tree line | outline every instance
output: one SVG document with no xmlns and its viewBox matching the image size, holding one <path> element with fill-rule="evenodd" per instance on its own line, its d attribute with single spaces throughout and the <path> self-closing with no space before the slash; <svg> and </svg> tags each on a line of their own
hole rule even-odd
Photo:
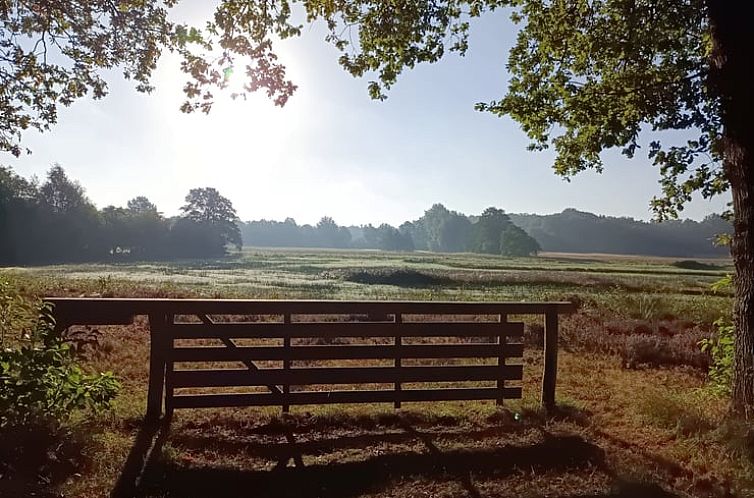
<svg viewBox="0 0 754 498">
<path fill-rule="evenodd" d="M 263 220 L 251 221 L 246 223 L 242 223 L 240 229 L 244 245 L 249 245 L 261 247 L 298 247 L 347 248 L 352 247 L 352 236 L 347 227 L 338 226 L 332 218 L 325 216 L 315 225 L 298 225 L 293 218 L 287 218 L 283 221 Z"/>
<path fill-rule="evenodd" d="M 315 247 L 373 249 L 393 251 L 426 250 L 440 252 L 473 252 L 515 256 L 535 255 L 540 249 L 536 241 L 513 223 L 502 210 L 490 206 L 480 217 L 470 218 L 457 212 L 449 210 L 441 204 L 435 204 L 417 220 L 405 223 L 397 228 L 385 223 L 375 227 L 371 224 L 347 227 L 338 226 L 331 217 L 324 217 L 315 225 L 299 225 L 291 217 L 282 222 L 267 220 L 251 221 L 240 226 L 244 245 L 267 247 Z"/>
<path fill-rule="evenodd" d="M 540 251 L 588 253 L 636 254 L 654 256 L 697 257 L 720 257 L 729 255 L 728 247 L 714 243 L 717 238 L 732 231 L 731 223 L 719 215 L 709 215 L 701 221 L 688 220 L 668 220 L 661 222 L 647 222 L 627 217 L 602 216 L 573 209 L 550 215 L 522 214 L 508 214 L 491 206 L 480 215 L 468 216 L 448 209 L 441 204 L 435 204 L 417 220 L 404 222 L 398 228 L 387 224 L 338 227 L 331 218 L 325 217 L 316 225 L 298 225 L 294 219 L 288 218 L 282 222 L 266 220 L 251 221 L 240 225 L 244 245 L 264 247 L 314 247 L 372 249 L 396 251 L 422 250 L 440 252 L 470 252 L 518 256 L 535 254 Z"/>
<path fill-rule="evenodd" d="M 15 265 L 108 260 L 160 259 L 223 256 L 228 246 L 241 246 L 238 217 L 230 201 L 213 188 L 193 188 L 187 195 L 179 216 L 166 219 L 145 196 L 134 197 L 125 207 L 108 206 L 100 210 L 89 200 L 80 184 L 69 178 L 62 167 L 55 165 L 48 172 L 43 182 L 24 179 L 7 167 L 0 168 L 0 265 Z"/>
<path fill-rule="evenodd" d="M 717 235 L 731 232 L 730 223 L 718 215 L 711 215 L 699 222 L 688 220 L 659 223 L 596 215 L 571 209 L 553 215 L 509 214 L 492 206 L 477 216 L 468 216 L 436 203 L 419 218 L 396 227 L 388 224 L 341 227 L 330 217 L 323 217 L 316 225 L 298 224 L 291 218 L 281 221 L 262 220 L 241 222 L 231 202 L 212 187 L 191 189 L 179 216 L 166 217 L 143 195 L 131 199 L 125 207 L 108 206 L 98 210 L 89 199 L 82 186 L 68 177 L 62 166 L 51 167 L 43 181 L 27 180 L 6 167 L 0 168 L 0 265 L 13 265 L 110 260 L 137 260 L 215 257 L 223 256 L 229 247 L 243 246 L 376 249 L 394 251 L 472 252 L 513 256 L 533 255 L 540 251 L 624 253 L 684 257 L 720 256 L 727 254 L 727 248 L 717 246 L 712 242 Z"/>
<path fill-rule="evenodd" d="M 589 253 L 636 254 L 658 256 L 691 257 L 717 257 L 729 255 L 729 247 L 715 243 L 718 237 L 732 232 L 731 223 L 719 215 L 709 215 L 701 221 L 687 220 L 666 220 L 662 222 L 645 222 L 626 217 L 601 216 L 572 209 L 567 209 L 560 213 L 548 215 L 526 214 L 510 214 L 511 220 L 538 241 L 543 251 Z"/>
</svg>

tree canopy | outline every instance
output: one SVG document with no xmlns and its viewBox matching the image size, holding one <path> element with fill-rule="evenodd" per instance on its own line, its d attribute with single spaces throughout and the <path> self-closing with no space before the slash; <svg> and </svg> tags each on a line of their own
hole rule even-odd
<svg viewBox="0 0 754 498">
<path fill-rule="evenodd" d="M 490 207 L 483 212 L 474 225 L 473 239 L 471 245 L 474 252 L 493 254 L 501 254 L 507 256 L 527 256 L 534 255 L 541 250 L 540 244 L 522 229 L 514 224 L 506 213 L 501 209 Z"/>
<path fill-rule="evenodd" d="M 532 140 L 532 149 L 554 148 L 557 153 L 554 169 L 566 177 L 588 168 L 603 168 L 602 151 L 615 147 L 631 158 L 641 146 L 640 132 L 694 129 L 698 136 L 683 143 L 668 144 L 654 139 L 646 146 L 649 157 L 660 168 L 663 196 L 651 202 L 660 217 L 674 217 L 696 190 L 708 197 L 725 191 L 729 185 L 721 166 L 719 95 L 709 89 L 710 55 L 713 49 L 707 8 L 704 0 L 663 0 L 648 2 L 626 2 L 622 0 L 536 1 L 512 0 L 446 0 L 435 2 L 356 0 L 337 2 L 285 0 L 258 2 L 220 1 L 211 20 L 202 28 L 168 20 L 175 1 L 88 2 L 74 7 L 39 1 L 5 4 L 0 31 L 0 87 L 0 111 L 5 117 L 0 128 L 0 148 L 20 155 L 21 132 L 27 128 L 47 129 L 57 121 L 57 107 L 89 94 L 99 99 L 108 92 L 100 69 L 119 68 L 139 91 L 152 91 L 150 77 L 163 50 L 177 52 L 182 58 L 181 68 L 186 74 L 184 112 L 210 111 L 217 91 L 226 87 L 229 75 L 243 66 L 246 80 L 243 92 L 264 91 L 282 106 L 296 89 L 275 54 L 276 41 L 301 34 L 304 22 L 323 22 L 328 28 L 327 40 L 341 52 L 339 63 L 352 75 L 369 77 L 369 93 L 373 98 L 384 99 L 402 71 L 423 62 L 436 62 L 448 52 L 466 53 L 471 20 L 501 7 L 512 7 L 512 19 L 520 25 L 517 42 L 511 51 L 508 66 L 511 77 L 507 93 L 500 99 L 477 104 L 478 109 L 514 118 Z"/>
<path fill-rule="evenodd" d="M 696 137 L 683 143 L 667 145 L 655 138 L 647 147 L 648 155 L 660 171 L 663 196 L 652 201 L 652 206 L 660 217 L 675 217 L 696 190 L 706 197 L 721 193 L 729 188 L 721 167 L 720 149 L 713 146 L 720 137 L 721 125 L 716 96 L 710 93 L 706 83 L 711 48 L 706 10 L 702 1 L 663 0 L 648 2 L 627 2 L 615 0 L 585 2 L 522 2 L 512 18 L 521 25 L 517 41 L 510 53 L 508 68 L 512 76 L 507 93 L 502 99 L 478 105 L 479 109 L 514 118 L 532 140 L 531 149 L 541 150 L 552 146 L 557 154 L 553 167 L 559 175 L 569 176 L 590 168 L 601 171 L 604 166 L 601 152 L 618 147 L 626 157 L 633 157 L 641 145 L 641 131 L 695 130 Z"/>
<path fill-rule="evenodd" d="M 182 216 L 166 219 L 146 197 L 140 196 L 130 200 L 125 207 L 107 206 L 100 210 L 88 199 L 82 186 L 70 179 L 62 167 L 56 165 L 50 169 L 44 182 L 38 185 L 15 174 L 10 168 L 0 166 L 0 265 L 16 265 L 83 261 L 169 259 L 184 257 L 212 257 L 225 255 L 227 244 L 240 244 L 240 234 L 234 220 L 235 213 L 230 202 L 217 193 L 209 196 L 219 202 L 197 203 Z M 204 213 L 216 209 L 218 203 L 229 218 L 217 218 L 214 213 Z M 187 199 L 195 200 L 195 196 L 190 193 Z"/>
<path fill-rule="evenodd" d="M 369 95 L 382 100 L 402 71 L 423 62 L 436 62 L 448 52 L 466 53 L 471 19 L 502 7 L 512 7 L 512 19 L 521 26 L 507 66 L 512 75 L 507 94 L 499 100 L 477 104 L 479 109 L 516 118 L 538 149 L 553 146 L 558 153 L 554 167 L 559 174 L 570 175 L 587 168 L 602 168 L 601 151 L 618 146 L 631 157 L 639 146 L 639 133 L 646 125 L 653 130 L 698 129 L 699 137 L 684 144 L 665 148 L 653 141 L 648 153 L 661 168 L 665 197 L 653 203 L 659 213 L 671 215 L 699 188 L 706 195 L 722 192 L 727 185 L 720 167 L 720 149 L 713 146 L 722 132 L 717 96 L 706 85 L 712 48 L 706 4 L 701 0 L 663 0 L 648 2 L 609 0 L 535 2 L 519 0 L 447 0 L 436 2 L 353 0 L 338 2 L 283 0 L 259 2 L 221 1 L 204 29 L 168 20 L 175 1 L 88 2 L 74 7 L 39 1 L 4 4 L 0 36 L 2 98 L 0 104 L 4 116 L 0 146 L 18 155 L 20 133 L 27 128 L 47 129 L 57 120 L 57 107 L 89 94 L 100 99 L 108 90 L 99 70 L 119 67 L 127 79 L 133 79 L 138 91 L 151 92 L 150 77 L 163 50 L 174 51 L 182 55 L 181 69 L 187 74 L 185 111 L 211 110 L 215 90 L 225 88 L 230 72 L 243 65 L 246 78 L 245 92 L 263 90 L 282 106 L 295 90 L 274 50 L 276 40 L 301 35 L 304 21 L 323 21 L 329 30 L 326 39 L 342 53 L 339 63 L 354 76 L 370 76 Z"/>
<path fill-rule="evenodd" d="M 231 244 L 240 249 L 242 243 L 238 223 L 239 219 L 230 200 L 221 195 L 214 187 L 191 189 L 185 199 L 186 203 L 181 209 L 184 216 L 185 222 L 192 222 L 197 225 L 204 226 L 215 231 L 222 242 L 222 245 Z"/>
</svg>

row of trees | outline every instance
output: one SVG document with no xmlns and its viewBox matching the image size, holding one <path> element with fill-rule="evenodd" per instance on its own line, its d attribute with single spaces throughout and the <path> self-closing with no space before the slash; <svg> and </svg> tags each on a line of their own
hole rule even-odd
<svg viewBox="0 0 754 498">
<path fill-rule="evenodd" d="M 400 251 L 425 250 L 443 252 L 472 252 L 515 256 L 534 254 L 539 251 L 627 253 L 687 257 L 725 255 L 728 248 L 713 245 L 714 236 L 732 231 L 730 223 L 719 216 L 709 216 L 700 222 L 690 220 L 649 223 L 632 219 L 600 216 L 571 209 L 552 215 L 507 214 L 496 208 L 488 208 L 479 216 L 467 216 L 435 203 L 421 218 L 395 227 L 389 225 L 349 227 L 338 226 L 332 218 L 324 217 L 315 225 L 298 225 L 291 217 L 282 222 L 262 220 L 241 223 L 230 201 L 213 188 L 191 189 L 179 216 L 166 219 L 146 197 L 135 197 L 124 207 L 107 206 L 99 211 L 87 197 L 82 187 L 68 177 L 61 166 L 53 166 L 43 182 L 21 178 L 6 166 L 0 169 L 0 264 L 25 264 L 114 259 L 159 259 L 221 256 L 231 246 L 305 247 L 360 248 Z"/>
<path fill-rule="evenodd" d="M 377 227 L 371 225 L 367 225 L 360 227 L 360 238 L 355 238 L 354 247 L 370 248 L 391 251 L 412 251 L 416 248 L 414 242 L 410 234 L 403 230 L 400 230 L 388 224 L 382 224 Z M 351 229 L 353 234 L 355 230 Z"/>
<path fill-rule="evenodd" d="M 338 226 L 331 217 L 323 217 L 315 226 L 309 225 L 298 225 L 293 218 L 287 218 L 281 222 L 269 220 L 259 220 L 241 224 L 241 232 L 244 244 L 265 247 L 314 247 L 337 248 L 347 248 L 351 246 L 351 234 L 347 228 Z"/>
<path fill-rule="evenodd" d="M 166 219 L 147 198 L 142 196 L 130 200 L 126 207 L 108 206 L 99 211 L 88 198 L 80 185 L 68 177 L 62 167 L 56 165 L 49 170 L 43 183 L 24 179 L 5 166 L 0 169 L 0 265 L 10 265 L 103 260 L 110 259 L 157 259 L 187 257 L 211 257 L 224 255 L 227 245 L 241 246 L 241 239 L 237 216 L 230 201 L 213 188 L 193 188 L 186 197 L 180 216 Z"/>
<path fill-rule="evenodd" d="M 537 242 L 514 224 L 502 210 L 490 207 L 480 217 L 471 219 L 436 203 L 419 219 L 396 228 L 390 225 L 351 227 L 338 226 L 332 218 L 324 217 L 315 225 L 298 225 L 291 217 L 282 222 L 261 220 L 241 224 L 231 202 L 213 188 L 191 189 L 179 217 L 165 218 L 153 203 L 143 196 L 132 198 L 125 207 L 108 206 L 98 211 L 79 183 L 69 178 L 63 168 L 57 165 L 49 170 L 43 182 L 24 179 L 5 166 L 0 168 L 0 264 L 4 265 L 109 260 L 136 260 L 223 256 L 228 246 L 241 247 L 242 243 L 259 246 L 301 247 L 364 248 L 401 251 L 424 250 L 450 252 L 467 251 L 515 256 L 533 254 L 540 250 Z"/>
<path fill-rule="evenodd" d="M 420 219 L 405 222 L 396 228 L 388 224 L 338 227 L 331 218 L 325 217 L 316 225 L 298 225 L 291 217 L 282 222 L 262 220 L 245 223 L 241 227 L 244 244 L 265 247 L 320 247 L 370 249 L 401 251 L 423 250 L 441 252 L 470 252 L 516 256 L 534 254 L 541 250 L 557 252 L 632 254 L 683 257 L 707 257 L 726 256 L 729 248 L 715 244 L 716 237 L 732 232 L 731 224 L 719 215 L 709 215 L 703 221 L 685 220 L 667 220 L 661 223 L 641 221 L 626 217 L 601 216 L 572 209 L 549 215 L 523 214 L 508 214 L 492 206 L 478 216 L 468 216 L 448 209 L 441 204 L 434 204 Z"/>
<path fill-rule="evenodd" d="M 489 207 L 478 217 L 471 218 L 455 211 L 451 211 L 441 204 L 435 204 L 418 220 L 402 224 L 399 229 L 411 237 L 417 249 L 446 252 L 471 252 L 503 255 L 508 256 L 524 256 L 536 254 L 540 249 L 538 242 L 513 223 L 508 215 L 500 209 Z"/>
<path fill-rule="evenodd" d="M 639 221 L 631 218 L 601 216 L 572 209 L 567 209 L 560 213 L 548 215 L 524 214 L 510 214 L 511 220 L 537 240 L 544 251 L 567 252 L 592 252 L 622 254 L 639 254 L 661 256 L 690 257 L 705 257 L 726 256 L 730 253 L 728 247 L 715 244 L 715 240 L 719 235 L 732 233 L 731 223 L 718 215 L 709 215 L 703 221 L 685 220 L 667 220 L 661 223 Z"/>
<path fill-rule="evenodd" d="M 373 249 L 399 251 L 427 250 L 441 252 L 461 252 L 465 251 L 516 256 L 535 254 L 539 249 L 537 242 L 514 224 L 502 210 L 490 207 L 479 217 L 472 219 L 462 214 L 447 209 L 441 204 L 434 204 L 419 220 L 404 223 L 398 228 L 385 223 L 378 226 L 366 225 L 355 227 L 339 227 L 330 217 L 324 217 L 315 225 L 298 225 L 291 217 L 282 222 L 264 220 L 254 221 L 242 224 L 241 229 L 244 244 L 265 247 L 320 247 Z"/>
</svg>

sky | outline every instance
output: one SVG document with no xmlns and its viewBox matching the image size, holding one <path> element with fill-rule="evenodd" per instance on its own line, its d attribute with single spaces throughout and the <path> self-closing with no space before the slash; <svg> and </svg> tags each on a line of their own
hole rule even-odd
<svg viewBox="0 0 754 498">
<path fill-rule="evenodd" d="M 100 208 L 109 205 L 124 206 L 129 199 L 144 194 L 167 216 L 178 214 L 188 190 L 197 187 L 214 187 L 231 200 L 242 220 L 295 218 L 299 223 L 314 223 L 323 216 L 332 216 L 340 225 L 399 223 L 419 218 L 434 202 L 467 214 L 477 214 L 492 205 L 513 213 L 552 213 L 571 208 L 608 215 L 650 219 L 649 200 L 659 193 L 658 172 L 643 153 L 630 160 L 612 152 L 605 153 L 605 173 L 584 172 L 566 182 L 552 172 L 553 153 L 526 151 L 528 139 L 515 121 L 475 111 L 473 104 L 503 97 L 508 79 L 505 64 L 516 30 L 502 11 L 473 22 L 467 57 L 450 56 L 435 65 L 423 65 L 404 73 L 382 103 L 368 98 L 367 80 L 353 78 L 337 64 L 338 52 L 324 41 L 323 26 L 306 27 L 302 37 L 278 45 L 279 54 L 298 90 L 282 110 L 260 94 L 243 101 L 221 93 L 210 115 L 181 113 L 183 76 L 176 56 L 163 55 L 154 76 L 155 92 L 141 95 L 115 71 L 106 73 L 111 93 L 103 100 L 83 99 L 60 111 L 58 124 L 48 133 L 27 132 L 23 144 L 34 152 L 17 159 L 5 153 L 0 163 L 12 166 L 19 175 L 43 177 L 52 164 L 57 163 L 82 184 L 91 200 Z M 724 209 L 727 197 L 710 201 L 697 198 L 682 214 L 696 220 Z M 206 12 L 190 11 L 181 14 L 200 22 Z"/>
</svg>

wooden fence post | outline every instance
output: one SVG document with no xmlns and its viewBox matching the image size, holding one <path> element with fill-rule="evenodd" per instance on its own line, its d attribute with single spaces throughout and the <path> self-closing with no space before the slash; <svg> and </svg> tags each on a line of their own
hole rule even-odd
<svg viewBox="0 0 754 498">
<path fill-rule="evenodd" d="M 291 369 L 291 362 L 290 358 L 292 353 L 291 348 L 291 339 L 289 335 L 283 338 L 283 345 L 286 357 L 283 361 L 283 367 L 286 371 Z M 285 383 L 282 390 L 283 395 L 283 399 L 287 402 L 290 392 L 290 384 Z M 285 325 L 291 323 L 291 313 L 285 313 L 283 317 Z M 289 413 L 290 409 L 290 405 L 285 402 L 282 406 L 282 413 Z"/>
<path fill-rule="evenodd" d="M 505 351 L 507 340 L 507 336 L 500 334 L 494 338 L 494 341 L 497 345 L 498 351 L 497 364 L 501 369 L 500 375 L 503 376 L 504 374 L 506 360 Z M 504 401 L 505 383 L 504 379 L 497 379 L 497 388 L 500 394 L 496 401 L 496 406 L 504 406 Z M 508 315 L 502 312 L 499 316 L 498 321 L 502 324 L 507 323 Z M 502 328 L 505 325 L 501 325 Z"/>
<path fill-rule="evenodd" d="M 174 362 L 169 352 L 172 352 L 174 346 L 173 333 L 172 327 L 175 323 L 175 315 L 169 313 L 164 319 L 163 325 L 161 325 L 159 336 L 161 351 L 163 351 L 163 359 L 165 363 L 165 372 L 164 383 L 165 394 L 164 398 L 165 402 L 165 416 L 168 420 L 172 419 L 173 412 L 174 384 Z"/>
<path fill-rule="evenodd" d="M 544 362 L 542 384 L 541 404 L 545 411 L 550 412 L 555 408 L 555 396 L 557 372 L 558 346 L 558 314 L 556 310 L 547 310 L 545 317 L 544 342 Z"/>
<path fill-rule="evenodd" d="M 401 351 L 402 341 L 402 337 L 399 331 L 394 338 L 394 345 L 396 353 L 394 361 L 394 368 L 400 369 L 402 365 Z M 395 409 L 400 409 L 402 405 L 401 400 L 401 396 L 402 386 L 400 382 L 396 382 L 394 386 L 395 393 L 394 406 Z M 401 314 L 397 313 L 394 316 L 394 321 L 398 324 L 402 323 L 402 318 Z"/>
<path fill-rule="evenodd" d="M 162 413 L 162 403 L 165 380 L 165 371 L 166 363 L 165 359 L 164 334 L 164 326 L 166 318 L 163 314 L 149 314 L 150 340 L 150 355 L 147 405 L 146 422 L 155 422 L 159 420 Z"/>
</svg>

